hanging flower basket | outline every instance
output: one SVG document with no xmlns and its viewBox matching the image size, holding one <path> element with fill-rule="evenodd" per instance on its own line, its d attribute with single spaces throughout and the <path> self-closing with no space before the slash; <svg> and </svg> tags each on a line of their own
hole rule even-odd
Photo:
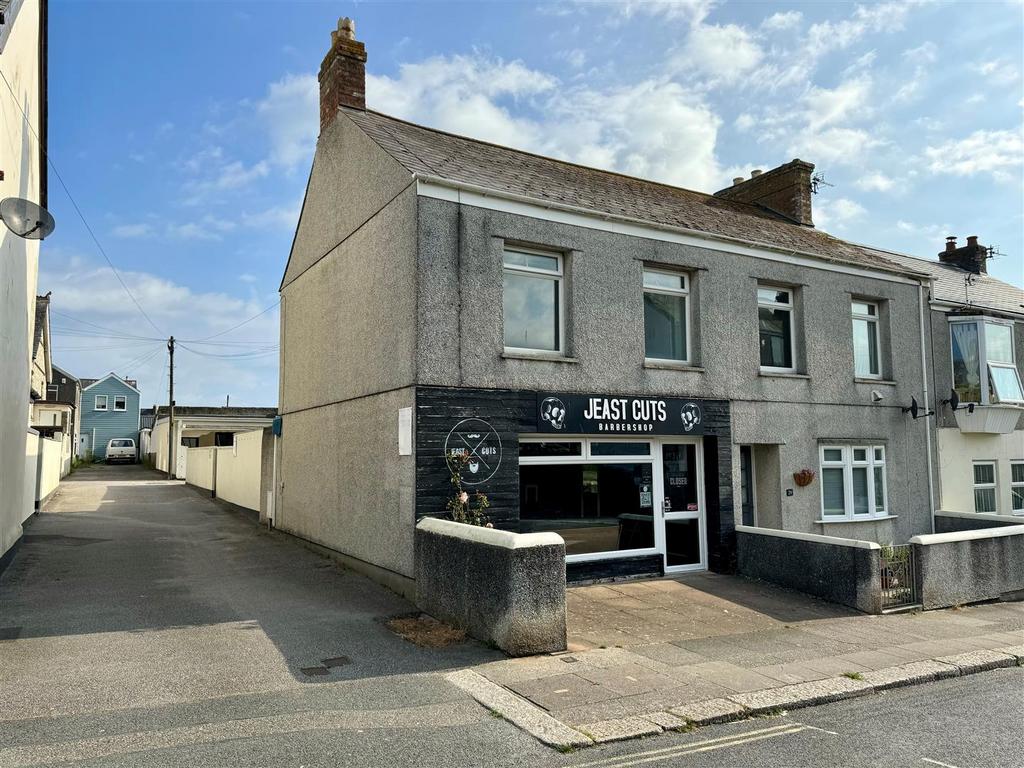
<svg viewBox="0 0 1024 768">
<path fill-rule="evenodd" d="M 805 468 L 793 474 L 794 480 L 798 486 L 805 487 L 809 485 L 814 481 L 816 474 L 814 470 L 807 468 Z"/>
</svg>

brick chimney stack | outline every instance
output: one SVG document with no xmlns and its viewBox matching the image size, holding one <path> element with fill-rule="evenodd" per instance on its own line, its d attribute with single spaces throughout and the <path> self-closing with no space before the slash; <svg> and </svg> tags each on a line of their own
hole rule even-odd
<svg viewBox="0 0 1024 768">
<path fill-rule="evenodd" d="M 754 170 L 749 179 L 735 178 L 732 186 L 714 193 L 716 197 L 756 205 L 777 213 L 802 225 L 813 227 L 811 199 L 813 164 L 796 159 L 788 163 L 768 171 Z"/>
<path fill-rule="evenodd" d="M 340 105 L 365 111 L 365 65 L 367 57 L 364 44 L 355 39 L 355 22 L 346 16 L 338 20 L 337 30 L 331 33 L 331 47 L 322 63 L 318 78 L 320 89 L 320 129 L 322 133 L 336 116 Z"/>
<path fill-rule="evenodd" d="M 978 244 L 978 236 L 968 236 L 967 245 L 957 248 L 957 240 L 955 236 L 948 236 L 946 240 L 945 250 L 937 254 L 941 263 L 953 265 L 976 274 L 987 274 L 987 260 L 990 255 L 989 249 Z"/>
</svg>

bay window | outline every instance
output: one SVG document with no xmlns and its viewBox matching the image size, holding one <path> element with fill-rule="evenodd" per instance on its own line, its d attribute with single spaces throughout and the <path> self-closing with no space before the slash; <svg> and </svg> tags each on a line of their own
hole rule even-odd
<svg viewBox="0 0 1024 768">
<path fill-rule="evenodd" d="M 988 405 L 1001 403 L 1024 404 L 1024 393 L 1014 357 L 1013 324 L 979 316 L 967 318 L 950 318 L 950 328 L 953 386 L 961 402 Z"/>
<path fill-rule="evenodd" d="M 686 274 L 650 269 L 643 270 L 645 348 L 645 359 L 689 363 L 689 286 Z"/>
<path fill-rule="evenodd" d="M 506 349 L 534 352 L 552 352 L 559 353 L 563 351 L 564 320 L 562 283 L 563 277 L 563 255 L 516 248 L 506 248 L 503 258 L 503 301 L 504 345 Z"/>
<path fill-rule="evenodd" d="M 885 447 L 874 445 L 827 445 L 820 448 L 822 520 L 835 521 L 888 516 Z"/>
</svg>

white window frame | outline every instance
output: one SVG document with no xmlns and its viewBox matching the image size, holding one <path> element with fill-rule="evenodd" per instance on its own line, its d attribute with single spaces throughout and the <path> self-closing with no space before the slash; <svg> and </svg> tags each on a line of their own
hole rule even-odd
<svg viewBox="0 0 1024 768">
<path fill-rule="evenodd" d="M 955 391 L 955 362 L 953 356 L 953 336 L 952 329 L 954 324 L 971 324 L 976 326 L 979 346 L 979 364 L 983 368 L 979 372 L 981 384 L 981 402 L 976 404 L 985 406 L 994 405 L 990 372 L 990 367 L 1013 369 L 1020 383 L 1020 374 L 1017 368 L 1016 353 L 1015 329 L 1013 321 L 987 316 L 980 315 L 965 317 L 949 317 L 949 337 L 951 386 Z M 989 362 L 987 350 L 986 329 L 987 324 L 1006 326 L 1010 331 L 1010 346 L 1012 361 Z M 1000 404 L 1024 405 L 1024 400 L 999 400 Z"/>
<path fill-rule="evenodd" d="M 819 454 L 820 518 L 817 522 L 826 523 L 884 518 L 892 516 L 889 512 L 886 452 L 885 446 L 877 444 L 841 444 L 832 443 L 819 445 Z M 841 515 L 826 515 L 824 496 L 824 472 L 826 468 L 843 469 L 843 481 L 845 514 Z M 867 469 L 867 492 L 869 509 L 868 513 L 855 513 L 854 508 L 853 471 L 854 467 Z M 875 468 L 881 468 L 883 505 L 880 509 L 876 504 Z M 825 459 L 825 450 L 841 450 L 841 460 L 835 461 Z M 864 450 L 866 458 L 862 462 L 854 459 L 854 450 Z M 880 451 L 881 459 L 876 456 Z"/>
<path fill-rule="evenodd" d="M 556 312 L 558 316 L 557 339 L 556 349 L 552 350 L 524 347 L 503 347 L 506 352 L 523 355 L 549 356 L 566 354 L 565 326 L 566 328 L 565 293 L 564 283 L 565 277 L 565 261 L 563 253 L 505 244 L 502 250 L 502 277 L 507 273 L 544 276 L 555 281 L 558 287 Z M 510 266 L 505 264 L 505 256 L 507 252 L 530 254 L 557 259 L 557 271 L 546 270 L 516 265 Z M 502 313 L 502 342 L 504 346 L 504 329 L 505 317 Z"/>
<path fill-rule="evenodd" d="M 1019 508 L 1014 506 L 1014 491 L 1017 490 L 1024 496 L 1024 481 L 1019 482 L 1015 482 L 1013 478 L 1013 471 L 1015 467 L 1020 467 L 1024 468 L 1024 459 L 1020 460 L 1010 460 L 1010 495 L 1011 513 L 1015 515 L 1024 515 L 1024 499 L 1022 499 L 1022 504 Z"/>
<path fill-rule="evenodd" d="M 763 308 L 787 311 L 789 331 L 791 362 L 791 367 L 769 366 L 760 365 L 760 332 L 758 327 L 757 341 L 758 347 L 758 358 L 760 370 L 765 372 L 792 373 L 797 371 L 797 349 L 794 318 L 796 295 L 794 290 L 790 287 L 758 282 L 756 288 L 757 292 L 756 296 L 758 309 Z M 789 297 L 789 303 L 761 300 L 759 293 L 761 289 L 787 293 Z"/>
<path fill-rule="evenodd" d="M 687 272 L 660 268 L 651 268 L 644 266 L 642 270 L 641 282 L 643 294 L 652 293 L 673 296 L 680 296 L 685 299 L 684 326 L 684 340 L 686 351 L 686 355 L 684 359 L 651 357 L 646 354 L 646 339 L 645 342 L 645 361 L 659 363 L 673 363 L 679 365 L 690 365 L 692 360 L 691 333 L 691 296 L 690 292 L 691 278 Z M 659 287 L 650 287 L 644 284 L 643 276 L 648 273 L 659 274 L 682 278 L 683 287 L 678 289 Z"/>
<path fill-rule="evenodd" d="M 876 354 L 877 372 L 873 373 L 857 373 L 856 356 L 856 347 L 854 347 L 854 373 L 856 378 L 882 379 L 882 353 L 879 324 L 880 312 L 880 306 L 878 302 L 855 298 L 851 298 L 851 317 L 853 322 L 862 321 L 867 323 L 874 337 Z M 854 308 L 858 303 L 874 309 L 874 314 L 857 312 Z M 851 334 L 851 343 L 853 338 Z"/>
<path fill-rule="evenodd" d="M 998 469 L 998 462 L 994 460 L 974 460 L 971 466 L 972 491 L 973 505 L 975 513 L 982 514 L 999 514 Z M 976 490 L 991 490 L 994 502 L 994 509 L 990 511 L 982 511 L 978 509 L 976 494 Z M 977 466 L 992 466 L 992 483 L 977 483 L 976 479 L 975 470 Z"/>
<path fill-rule="evenodd" d="M 113 409 L 115 411 L 122 412 L 127 411 L 127 396 L 116 396 L 115 394 L 114 398 Z M 122 407 L 118 407 L 118 403 L 119 399 L 122 403 Z"/>
<path fill-rule="evenodd" d="M 102 394 L 96 394 L 94 401 L 94 411 L 109 411 L 109 400 L 108 395 Z M 101 408 L 100 406 L 101 398 L 103 404 Z"/>
</svg>

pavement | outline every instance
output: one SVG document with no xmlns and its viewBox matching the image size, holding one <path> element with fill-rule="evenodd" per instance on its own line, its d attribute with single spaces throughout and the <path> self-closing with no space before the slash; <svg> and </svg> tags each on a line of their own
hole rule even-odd
<svg viewBox="0 0 1024 768">
<path fill-rule="evenodd" d="M 115 765 L 567 765 L 580 763 L 543 745 L 597 758 L 608 749 L 639 750 L 692 739 L 713 729 L 753 730 L 765 715 L 837 699 L 879 701 L 900 686 L 949 677 L 967 686 L 978 671 L 1021 663 L 1024 642 L 1024 604 L 992 604 L 951 611 L 869 617 L 785 590 L 711 574 L 571 588 L 568 597 L 571 652 L 514 660 L 473 641 L 431 651 L 408 644 L 383 626 L 386 619 L 416 612 L 405 600 L 194 490 L 137 466 L 79 469 L 63 483 L 45 511 L 30 522 L 15 560 L 0 576 L 0 767 L 52 764 Z M 657 741 L 620 741 L 660 733 Z"/>
</svg>

